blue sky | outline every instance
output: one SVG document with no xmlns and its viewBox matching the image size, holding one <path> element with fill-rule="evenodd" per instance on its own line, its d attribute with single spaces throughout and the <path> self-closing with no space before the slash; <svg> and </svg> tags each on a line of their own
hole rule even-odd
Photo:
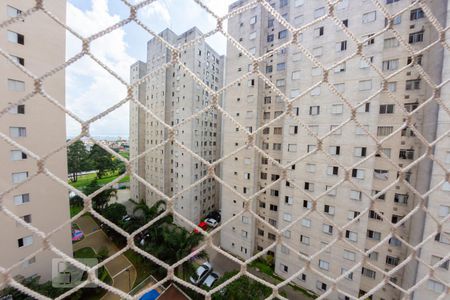
<svg viewBox="0 0 450 300">
<path fill-rule="evenodd" d="M 66 69 L 66 101 L 68 109 L 84 120 L 88 119 L 107 109 L 125 97 L 127 88 L 111 75 L 89 58 L 84 57 Z M 137 60 L 146 60 L 146 43 L 152 36 L 133 22 L 98 39 L 91 44 L 91 50 L 94 55 L 127 82 L 129 78 L 129 66 Z M 158 0 L 143 8 L 139 13 L 139 19 L 156 33 L 168 28 L 179 34 L 195 26 L 204 32 L 214 29 L 216 23 L 214 18 L 201 8 L 193 0 Z M 67 10 L 67 24 L 82 36 L 87 37 L 110 26 L 122 19 L 128 18 L 129 9 L 119 0 L 69 0 Z M 127 136 L 129 131 L 128 103 L 95 123 L 91 126 L 91 134 L 95 136 Z M 226 14 L 228 6 L 233 0 L 203 0 L 216 14 L 222 15 Z M 81 42 L 68 32 L 66 56 L 68 59 L 80 52 Z M 225 54 L 226 41 L 223 36 L 217 34 L 207 40 L 219 53 Z M 81 126 L 68 116 L 67 121 L 67 136 L 73 136 L 79 134 Z M 135 4 L 141 0 L 128 0 Z"/>
</svg>

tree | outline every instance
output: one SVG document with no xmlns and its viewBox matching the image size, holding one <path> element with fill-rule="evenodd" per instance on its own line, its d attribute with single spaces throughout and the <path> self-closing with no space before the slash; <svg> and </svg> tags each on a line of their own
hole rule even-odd
<svg viewBox="0 0 450 300">
<path fill-rule="evenodd" d="M 92 162 L 93 166 L 97 171 L 97 178 L 102 178 L 106 173 L 114 171 L 116 166 L 115 165 L 113 161 L 113 158 L 111 154 L 99 146 L 95 144 L 92 148 L 89 154 L 89 158 Z"/>
<path fill-rule="evenodd" d="M 80 172 L 87 171 L 89 164 L 88 152 L 85 147 L 84 143 L 81 141 L 76 141 L 68 147 L 67 153 L 68 165 L 68 171 L 71 177 L 72 182 L 76 182 L 78 179 L 78 175 Z"/>
<path fill-rule="evenodd" d="M 135 207 L 133 211 L 133 213 L 136 217 L 144 219 L 143 220 L 144 224 L 148 222 L 154 218 L 166 209 L 166 204 L 164 200 L 160 200 L 150 207 L 143 201 L 139 202 Z"/>
<path fill-rule="evenodd" d="M 214 300 L 254 300 L 265 299 L 272 293 L 272 289 L 246 276 L 242 276 L 230 283 L 224 288 L 220 291 L 215 293 L 212 298 Z M 225 273 L 215 284 L 216 287 L 236 275 L 239 272 L 235 271 Z"/>
<path fill-rule="evenodd" d="M 115 195 L 117 190 L 110 188 L 103 191 L 97 195 L 92 198 L 92 203 L 93 207 L 96 211 L 101 212 L 107 207 L 111 197 Z M 97 183 L 97 181 L 96 180 L 92 180 L 84 189 L 83 191 L 86 195 L 90 195 L 102 187 Z"/>
<path fill-rule="evenodd" d="M 123 204 L 117 203 L 113 203 L 105 208 L 102 215 L 110 221 L 120 226 L 123 219 L 127 214 L 127 212 L 126 208 Z"/>
</svg>

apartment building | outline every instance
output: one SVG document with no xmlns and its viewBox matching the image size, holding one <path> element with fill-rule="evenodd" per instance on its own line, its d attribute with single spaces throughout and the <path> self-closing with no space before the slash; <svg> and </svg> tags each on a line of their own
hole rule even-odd
<svg viewBox="0 0 450 300">
<path fill-rule="evenodd" d="M 274 54 L 269 54 L 259 68 L 279 92 L 261 78 L 253 74 L 235 88 L 228 90 L 223 107 L 250 132 L 254 132 L 254 142 L 268 157 L 248 148 L 236 153 L 223 165 L 222 176 L 241 196 L 222 190 L 221 207 L 224 221 L 239 214 L 245 206 L 242 197 L 248 198 L 265 188 L 253 201 L 250 207 L 260 218 L 246 212 L 221 231 L 221 246 L 226 250 L 245 259 L 270 247 L 267 253 L 275 257 L 275 272 L 284 278 L 295 276 L 292 282 L 321 295 L 333 286 L 326 278 L 343 277 L 336 286 L 341 292 L 332 291 L 329 299 L 345 299 L 366 294 L 386 279 L 379 270 L 388 271 L 397 267 L 411 252 L 402 239 L 416 246 L 421 241 L 424 224 L 429 224 L 424 234 L 437 229 L 431 218 L 420 212 L 404 219 L 420 201 L 409 185 L 423 194 L 430 188 L 430 181 L 442 182 L 444 171 L 427 159 L 411 164 L 429 150 L 417 136 L 417 132 L 430 142 L 448 130 L 448 115 L 433 101 L 421 106 L 434 92 L 419 71 L 421 67 L 436 84 L 448 79 L 448 71 L 442 71 L 444 49 L 438 44 L 413 57 L 407 47 L 417 52 L 440 38 L 421 8 L 405 0 L 382 0 L 389 13 L 396 16 L 390 20 L 370 1 L 340 1 L 332 12 L 354 36 L 364 42 L 361 48 L 364 57 L 357 55 L 358 45 L 331 19 L 320 20 L 327 12 L 327 1 L 273 0 L 269 3 L 291 26 L 298 28 L 316 21 L 296 35 L 297 45 L 288 44 L 293 37 L 287 27 L 279 22 L 260 3 L 243 10 L 228 21 L 228 32 L 257 58 L 275 49 Z M 389 279 L 390 283 L 377 290 L 371 299 L 400 299 L 400 292 L 394 285 L 408 288 L 415 284 L 417 268 L 423 269 L 420 274 L 426 274 L 426 269 L 413 261 L 395 272 Z M 251 61 L 230 42 L 227 49 L 226 85 L 252 70 Z M 223 156 L 232 153 L 246 144 L 246 134 L 226 118 L 223 124 Z M 448 214 L 448 183 L 429 200 L 431 211 Z M 422 251 L 421 256 L 429 262 L 431 255 L 442 257 L 449 252 L 448 239 L 441 233 L 439 250 L 431 244 Z M 448 12 L 447 1 L 428 1 L 428 5 L 438 21 L 445 27 Z M 434 290 L 432 282 L 423 294 L 437 299 L 439 287 Z M 444 161 L 448 150 L 440 142 L 436 154 Z M 242 7 L 251 2 L 243 0 L 231 4 L 230 10 Z M 407 46 L 398 40 L 392 30 L 381 32 L 387 25 L 397 32 Z M 288 108 L 284 97 L 295 101 Z M 313 59 L 330 70 L 326 73 Z M 408 119 L 403 116 L 410 111 L 415 113 Z M 366 257 L 360 252 L 370 250 L 370 255 Z M 300 50 L 304 47 L 311 59 Z M 283 231 L 279 237 L 274 229 Z M 286 171 L 279 164 L 289 166 Z M 362 265 L 352 269 L 361 260 Z M 392 236 L 391 227 L 397 228 Z"/>
<path fill-rule="evenodd" d="M 43 158 L 65 143 L 66 138 L 65 125 L 65 114 L 41 95 L 35 95 L 24 101 L 25 97 L 34 91 L 35 83 L 23 72 L 3 57 L 0 60 L 0 110 L 2 111 L 0 119 L 0 132 L 18 144 Z M 47 234 L 69 220 L 69 202 L 67 189 L 44 174 L 34 175 L 39 171 L 36 160 L 0 138 L 0 189 L 2 205 L 14 214 Z M 56 24 L 47 16 L 39 11 L 0 30 L 0 48 L 10 55 L 12 59 L 35 75 L 40 76 L 51 69 L 63 64 L 65 60 L 65 30 Z M 32 276 L 40 276 L 43 282 L 51 279 L 52 258 L 57 256 L 49 250 L 37 251 L 44 246 L 41 238 L 6 215 L 2 213 L 0 217 L 0 238 L 2 242 L 0 254 L 0 266 L 5 269 L 15 265 L 11 275 Z M 65 101 L 65 74 L 63 70 L 44 80 L 42 88 L 63 106 Z M 31 1 L 10 0 L 1 2 L 0 9 L 1 22 L 11 18 L 20 16 L 22 12 L 31 8 L 35 3 Z M 67 178 L 67 162 L 65 150 L 49 155 L 45 162 L 45 167 L 55 175 L 62 179 Z M 72 255 L 70 224 L 51 235 L 50 242 L 68 255 Z M 57 0 L 46 1 L 46 8 L 61 20 L 65 20 L 66 2 Z"/>
<path fill-rule="evenodd" d="M 209 212 L 218 208 L 218 184 L 212 179 L 207 179 L 189 189 L 192 184 L 196 183 L 207 175 L 207 169 L 204 163 L 174 143 L 168 141 L 170 133 L 161 121 L 176 128 L 174 134 L 177 141 L 208 162 L 214 162 L 220 155 L 220 131 L 221 119 L 215 110 L 205 110 L 198 117 L 187 119 L 192 115 L 204 109 L 211 101 L 211 94 L 192 78 L 180 64 L 171 64 L 172 54 L 158 38 L 152 38 L 147 45 L 147 62 L 138 62 L 131 66 L 131 82 L 142 81 L 135 90 L 135 98 L 141 105 L 131 103 L 130 150 L 131 158 L 143 153 L 142 158 L 133 165 L 136 174 L 152 186 L 147 185 L 135 177 L 131 178 L 131 196 L 137 200 L 145 200 L 149 206 L 162 198 L 155 189 L 174 198 L 176 211 L 192 222 L 197 223 Z M 180 53 L 180 62 L 196 74 L 206 86 L 215 92 L 222 87 L 224 58 L 199 37 L 203 34 L 195 27 L 179 35 L 167 28 L 158 35 L 170 44 L 178 47 L 185 43 L 193 43 Z M 152 111 L 154 116 L 141 107 L 143 106 Z"/>
</svg>

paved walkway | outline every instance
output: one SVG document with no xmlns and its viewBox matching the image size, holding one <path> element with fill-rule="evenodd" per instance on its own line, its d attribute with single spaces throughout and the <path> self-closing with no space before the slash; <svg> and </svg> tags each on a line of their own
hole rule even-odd
<svg viewBox="0 0 450 300">
<path fill-rule="evenodd" d="M 76 223 L 85 234 L 85 238 L 79 242 L 75 243 L 73 246 L 74 251 L 87 247 L 93 248 L 97 252 L 106 247 L 110 256 L 119 251 L 115 244 L 107 237 L 103 230 L 99 229 L 97 223 L 93 220 L 91 216 L 85 215 L 77 219 Z M 130 291 L 135 281 L 137 276 L 135 267 L 132 264 L 124 255 L 120 255 L 105 265 L 106 268 L 113 280 L 112 286 L 126 292 Z M 101 299 L 110 300 L 120 299 L 120 297 L 112 293 L 108 293 Z"/>
</svg>

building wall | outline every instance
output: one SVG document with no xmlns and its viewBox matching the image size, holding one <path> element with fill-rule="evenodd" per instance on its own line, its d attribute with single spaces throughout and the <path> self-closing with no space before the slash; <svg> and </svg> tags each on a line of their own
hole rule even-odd
<svg viewBox="0 0 450 300">
<path fill-rule="evenodd" d="M 170 65 L 164 69 L 157 69 L 171 60 L 171 53 L 161 42 L 154 38 L 148 42 L 147 74 L 153 73 L 146 79 L 146 88 L 145 101 L 147 107 L 160 119 L 170 126 L 175 126 L 176 140 L 207 161 L 214 162 L 219 156 L 219 145 L 220 119 L 217 112 L 211 110 L 204 112 L 198 117 L 188 121 L 184 121 L 208 105 L 212 97 L 179 65 Z M 167 142 L 160 147 L 155 146 L 169 139 L 169 131 L 162 123 L 149 114 L 144 114 L 146 126 L 145 143 L 145 148 L 139 151 L 149 151 L 145 156 L 145 179 L 153 186 L 167 195 L 175 196 L 175 209 L 189 220 L 196 223 L 210 211 L 218 208 L 218 188 L 217 183 L 209 179 L 189 189 L 187 188 L 208 174 L 204 164 L 174 143 Z M 202 82 L 214 90 L 221 89 L 223 80 L 223 57 L 219 56 L 206 42 L 202 41 L 181 52 L 181 61 L 200 78 Z M 195 27 L 179 35 L 167 29 L 160 33 L 161 37 L 173 45 L 179 45 L 199 38 L 202 33 Z M 153 190 L 147 186 L 145 199 L 150 206 L 162 198 Z M 131 112 L 134 119 L 135 112 Z"/>
<path fill-rule="evenodd" d="M 285 245 L 273 246 L 277 236 L 272 228 L 246 213 L 221 231 L 221 244 L 223 248 L 245 259 L 262 250 L 275 257 L 275 272 L 286 279 L 307 266 L 335 279 L 364 258 L 356 249 L 364 250 L 371 249 L 390 234 L 392 224 L 397 223 L 413 209 L 419 201 L 409 189 L 408 184 L 424 192 L 429 189 L 431 164 L 426 160 L 409 168 L 403 179 L 397 180 L 398 169 L 394 165 L 405 168 L 426 152 L 426 147 L 407 129 L 401 130 L 405 122 L 403 109 L 408 109 L 424 102 L 432 95 L 432 90 L 414 67 L 408 67 L 388 80 L 388 88 L 394 98 L 385 90 L 378 90 L 384 82 L 376 71 L 362 62 L 359 56 L 352 57 L 343 64 L 337 64 L 356 51 L 356 44 L 332 21 L 327 19 L 304 30 L 297 40 L 325 67 L 330 68 L 327 79 L 332 88 L 323 82 L 320 87 L 310 88 L 323 81 L 322 71 L 294 45 L 279 47 L 290 40 L 289 32 L 284 38 L 284 28 L 264 9 L 257 5 L 229 19 L 228 32 L 254 55 L 259 56 L 277 48 L 274 54 L 269 56 L 258 67 L 279 90 L 291 100 L 303 95 L 292 102 L 292 115 L 271 122 L 288 108 L 280 95 L 265 86 L 264 82 L 253 74 L 241 82 L 241 87 L 228 90 L 224 102 L 225 109 L 243 125 L 254 130 L 267 123 L 267 129 L 258 131 L 255 138 L 256 145 L 282 165 L 289 165 L 287 172 L 288 180 L 284 180 L 282 168 L 248 148 L 235 154 L 223 168 L 223 179 L 246 199 L 265 186 L 267 190 L 256 197 L 251 206 L 258 216 L 284 233 L 280 238 Z M 343 1 L 334 11 L 337 18 L 347 22 L 349 29 L 357 39 L 368 39 L 361 50 L 386 77 L 407 66 L 410 53 L 403 46 L 389 47 L 393 33 L 388 31 L 369 41 L 369 35 L 382 31 L 385 26 L 385 18 L 371 1 Z M 364 271 L 359 267 L 354 271 L 352 280 L 344 279 L 337 286 L 347 293 L 356 296 L 372 290 L 384 277 L 374 267 L 388 271 L 407 258 L 409 249 L 404 245 L 388 238 L 375 252 L 364 266 Z M 392 27 L 408 42 L 412 33 L 423 31 L 423 41 L 409 44 L 416 52 L 439 38 L 427 18 L 411 19 L 407 0 L 385 5 L 391 14 L 407 9 Z M 272 6 L 294 26 L 299 27 L 312 22 L 326 12 L 326 1 L 271 1 Z M 437 105 L 435 101 L 415 111 L 409 122 L 429 141 L 435 137 Z M 227 84 L 247 73 L 250 61 L 229 43 L 226 74 Z M 439 82 L 442 65 L 442 47 L 436 47 L 423 53 L 420 64 L 434 82 Z M 233 152 L 243 145 L 244 135 L 228 120 L 224 120 L 223 155 Z M 330 287 L 330 282 L 308 269 L 303 277 L 297 275 L 293 282 L 320 294 Z M 223 188 L 221 203 L 224 220 L 229 219 L 242 211 L 244 200 Z M 415 233 L 423 224 L 425 215 L 419 215 L 397 226 L 397 235 L 408 242 L 417 240 Z M 399 291 L 387 285 L 376 293 L 373 299 L 399 299 Z M 445 21 L 444 1 L 430 1 L 429 5 L 439 22 Z M 402 286 L 411 286 L 410 276 L 402 276 L 406 269 L 400 269 L 392 280 Z M 352 117 L 352 111 L 334 90 L 335 88 L 355 108 L 355 121 L 344 122 Z M 356 214 L 361 214 L 358 220 L 341 231 L 342 239 L 338 239 L 338 229 L 352 220 Z M 309 256 L 316 255 L 308 266 L 298 254 Z M 361 178 L 354 178 L 352 169 L 358 169 L 364 173 Z M 239 1 L 230 6 L 230 11 L 249 2 Z M 356 186 L 345 180 L 345 168 L 350 169 L 349 177 Z M 410 89 L 411 80 L 420 79 L 417 88 Z M 387 139 L 383 131 L 399 131 Z M 388 104 L 394 105 L 392 113 L 384 113 Z M 346 236 L 354 233 L 358 238 L 351 242 Z M 384 140 L 377 153 L 378 146 L 374 138 Z M 357 155 L 361 147 L 365 148 L 365 156 Z M 408 198 L 403 204 L 397 199 Z M 341 128 L 328 133 L 343 123 Z M 381 150 L 389 159 L 380 155 Z M 378 194 L 375 200 L 369 198 Z"/>
<path fill-rule="evenodd" d="M 0 30 L 0 48 L 9 54 L 24 59 L 24 67 L 39 77 L 51 69 L 63 64 L 65 60 L 65 31 L 40 11 L 21 21 Z M 0 117 L 0 131 L 39 156 L 43 157 L 64 144 L 66 139 L 65 124 L 65 114 L 42 96 L 35 95 L 24 103 L 25 114 L 7 112 Z M 31 224 L 46 234 L 61 225 L 69 219 L 69 202 L 67 189 L 46 176 L 41 174 L 18 188 L 3 195 L 1 199 L 6 208 L 19 217 L 31 215 Z M 34 257 L 28 257 L 35 251 L 43 246 L 40 238 L 2 213 L 0 220 L 2 246 L 0 261 L 1 267 L 9 267 L 25 258 L 29 259 L 13 269 L 13 275 L 19 274 L 25 276 L 40 275 L 42 280 L 49 280 L 51 276 L 51 259 L 56 256 L 48 250 L 41 252 Z M 18 101 L 34 90 L 34 82 L 16 67 L 2 57 L 0 61 L 0 96 L 0 110 L 4 110 L 10 104 Z M 28 172 L 28 177 L 33 176 L 38 171 L 36 161 L 29 157 L 23 160 L 12 160 L 11 153 L 16 148 L 0 140 L 0 191 L 6 191 L 13 188 L 12 173 Z M 65 104 L 65 74 L 63 70 L 44 80 L 43 89 L 61 104 Z M 67 178 L 67 166 L 66 151 L 62 150 L 50 156 L 45 162 L 46 168 L 61 179 Z M 67 225 L 51 236 L 51 243 L 68 255 L 72 255 L 70 225 Z M 2 1 L 0 8 L 1 21 L 7 20 L 7 5 L 23 11 L 31 8 L 34 1 Z M 46 1 L 46 8 L 63 21 L 65 21 L 66 1 Z M 24 45 L 7 41 L 7 30 L 22 34 L 24 38 Z M 26 137 L 13 137 L 10 133 L 10 127 L 26 127 Z M 23 194 L 29 195 L 29 202 L 16 206 L 14 198 Z M 9 79 L 20 81 L 24 88 L 13 91 L 8 84 Z M 32 243 L 27 246 L 19 247 L 18 239 L 32 235 Z"/>
<path fill-rule="evenodd" d="M 441 91 L 439 99 L 442 103 L 439 107 L 438 116 L 434 118 L 437 122 L 437 128 L 436 139 L 443 138 L 436 144 L 433 155 L 435 160 L 432 164 L 431 183 L 430 187 L 435 189 L 431 192 L 425 204 L 428 210 L 428 213 L 425 218 L 424 227 L 418 237 L 424 240 L 430 236 L 434 236 L 423 245 L 419 254 L 423 263 L 419 264 L 417 269 L 411 273 L 415 275 L 415 279 L 419 280 L 429 274 L 429 270 L 424 264 L 432 266 L 439 265 L 434 273 L 434 275 L 444 281 L 449 278 L 449 260 L 444 259 L 450 251 L 450 228 L 448 220 L 442 224 L 441 233 L 439 237 L 432 233 L 438 232 L 437 222 L 442 222 L 445 217 L 450 213 L 450 205 L 449 201 L 450 193 L 450 185 L 447 177 L 447 182 L 440 185 L 445 177 L 445 173 L 444 169 L 448 170 L 450 167 L 450 138 L 447 133 L 450 128 L 450 118 L 443 105 L 448 108 L 450 104 L 450 89 L 448 85 L 444 85 Z M 429 280 L 424 282 L 414 294 L 414 299 L 433 299 L 440 296 L 444 290 L 442 284 L 433 277 Z M 444 82 L 450 78 L 450 54 L 447 49 L 444 53 L 444 60 L 442 70 L 442 76 L 438 82 Z M 450 25 L 450 3 L 441 3 L 447 7 L 440 7 L 442 13 L 446 15 L 446 21 L 440 21 L 443 27 Z M 445 41 L 448 43 L 450 38 L 447 32 Z"/>
</svg>

